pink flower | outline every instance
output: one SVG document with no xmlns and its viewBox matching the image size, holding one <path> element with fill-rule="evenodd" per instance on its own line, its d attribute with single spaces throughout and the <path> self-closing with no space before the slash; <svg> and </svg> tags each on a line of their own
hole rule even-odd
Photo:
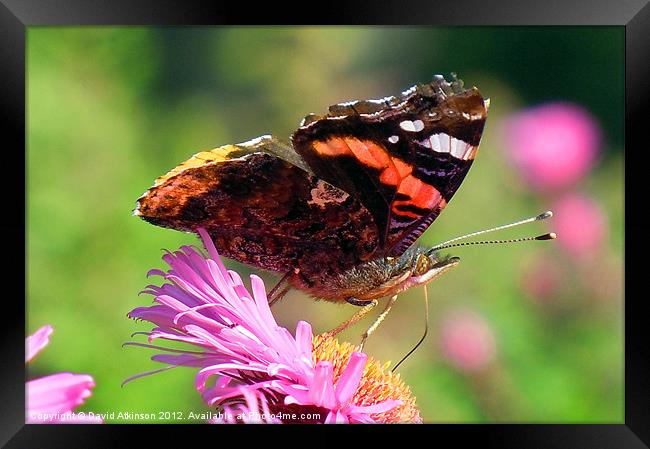
<svg viewBox="0 0 650 449">
<path fill-rule="evenodd" d="M 144 292 L 154 296 L 156 305 L 137 308 L 130 312 L 129 317 L 150 321 L 158 326 L 147 334 L 150 342 L 157 339 L 185 342 L 198 347 L 198 351 L 170 349 L 149 344 L 127 343 L 165 351 L 151 358 L 167 364 L 167 369 L 179 366 L 201 367 L 196 378 L 196 386 L 206 403 L 222 411 L 224 416 L 215 422 L 358 422 L 390 422 L 420 419 L 414 399 L 397 375 L 383 372 L 378 362 L 371 360 L 364 354 L 326 338 L 314 337 L 310 325 L 305 321 L 298 322 L 295 337 L 286 329 L 278 325 L 270 311 L 263 280 L 251 274 L 251 292 L 246 288 L 238 274 L 225 268 L 212 241 L 205 231 L 199 230 L 209 254 L 208 259 L 193 247 L 183 246 L 180 251 L 166 254 L 163 258 L 171 268 L 168 272 L 153 270 L 148 273 L 163 276 L 168 282 L 160 286 L 149 285 Z M 130 377 L 128 381 L 152 373 L 145 373 Z M 372 381 L 375 390 L 366 387 Z"/>
<path fill-rule="evenodd" d="M 494 358 L 496 354 L 496 346 L 493 333 L 486 321 L 478 314 L 469 310 L 456 310 L 448 315 L 444 320 L 441 332 L 441 344 L 443 353 L 451 364 L 460 370 L 472 372 L 484 369 Z"/>
<path fill-rule="evenodd" d="M 65 373 L 58 373 L 26 382 L 27 402 L 26 423 L 102 423 L 101 418 L 91 415 L 71 413 L 75 408 L 83 404 L 84 400 L 91 395 L 91 390 L 95 384 L 93 378 L 88 375 Z M 53 331 L 51 325 L 45 325 L 26 339 L 26 362 L 32 360 L 49 342 L 49 338 Z"/>
<path fill-rule="evenodd" d="M 588 258 L 595 255 L 596 251 L 600 248 L 607 233 L 606 217 L 601 207 L 594 201 L 582 195 L 573 193 L 565 196 L 556 203 L 553 209 L 555 213 L 555 228 L 558 235 L 558 242 L 569 255 L 579 259 Z"/>
<path fill-rule="evenodd" d="M 583 177 L 593 165 L 600 142 L 600 131 L 595 121 L 587 111 L 576 105 L 568 103 L 550 103 L 518 113 L 507 120 L 503 129 L 506 146 L 510 158 L 520 171 L 524 180 L 537 190 L 553 190 L 569 186 Z"/>
</svg>

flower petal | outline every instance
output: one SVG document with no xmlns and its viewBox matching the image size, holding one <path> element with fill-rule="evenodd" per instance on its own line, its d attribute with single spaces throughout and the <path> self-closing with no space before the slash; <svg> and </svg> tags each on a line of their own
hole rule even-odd
<svg viewBox="0 0 650 449">
<path fill-rule="evenodd" d="M 304 321 L 299 321 L 296 327 L 296 335 L 295 339 L 297 344 L 297 349 L 300 354 L 304 356 L 308 356 L 310 360 L 313 347 L 312 341 L 313 339 L 312 327 L 308 322 Z"/>
<path fill-rule="evenodd" d="M 27 412 L 28 418 L 33 415 L 39 413 L 63 413 L 71 411 L 76 407 L 82 404 L 85 398 L 91 396 L 91 390 L 95 384 L 93 378 L 88 375 L 65 373 L 59 373 L 30 381 L 26 383 L 27 397 Z"/>
<path fill-rule="evenodd" d="M 359 352 L 354 352 L 351 354 L 347 365 L 336 385 L 336 400 L 341 404 L 348 402 L 355 393 L 359 385 L 367 359 L 367 355 Z"/>
<path fill-rule="evenodd" d="M 49 343 L 49 338 L 53 331 L 53 327 L 50 325 L 45 325 L 37 330 L 33 335 L 26 337 L 26 362 L 28 362 Z"/>
<path fill-rule="evenodd" d="M 336 406 L 336 402 L 333 384 L 333 366 L 331 362 L 327 361 L 320 361 L 316 366 L 313 381 L 310 387 L 309 399 L 311 404 L 331 409 Z"/>
<path fill-rule="evenodd" d="M 345 424 L 350 423 L 348 419 L 344 414 L 337 410 L 338 411 L 331 411 L 326 418 L 325 422 L 323 423 L 328 424 Z"/>
</svg>

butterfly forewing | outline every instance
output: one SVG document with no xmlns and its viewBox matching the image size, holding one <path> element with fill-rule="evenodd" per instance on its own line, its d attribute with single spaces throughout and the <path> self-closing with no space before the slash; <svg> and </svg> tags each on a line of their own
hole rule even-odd
<svg viewBox="0 0 650 449">
<path fill-rule="evenodd" d="M 294 147 L 307 163 L 314 174 L 356 197 L 372 213 L 380 233 L 380 253 L 386 255 L 399 255 L 414 242 L 435 219 L 453 196 L 470 168 L 478 148 L 487 113 L 484 101 L 477 89 L 461 90 L 459 85 L 437 78 L 432 83 L 411 88 L 398 98 L 390 97 L 380 100 L 346 103 L 330 108 L 330 113 L 323 117 L 307 119 L 292 137 Z"/>
</svg>

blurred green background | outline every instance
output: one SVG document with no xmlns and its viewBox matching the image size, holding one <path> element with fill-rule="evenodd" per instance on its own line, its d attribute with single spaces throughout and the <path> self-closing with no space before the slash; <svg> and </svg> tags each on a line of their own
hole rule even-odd
<svg viewBox="0 0 650 449">
<path fill-rule="evenodd" d="M 429 334 L 421 348 L 399 368 L 415 394 L 425 422 L 623 422 L 622 250 L 623 238 L 623 27 L 462 27 L 458 28 L 342 27 L 228 27 L 219 28 L 81 27 L 28 27 L 27 278 L 27 334 L 48 323 L 55 327 L 50 345 L 29 365 L 29 378 L 62 371 L 92 374 L 97 386 L 81 410 L 99 412 L 206 411 L 193 385 L 195 369 L 179 368 L 119 386 L 126 377 L 158 367 L 147 349 L 121 346 L 135 332 L 150 330 L 151 324 L 127 319 L 130 309 L 151 303 L 150 296 L 137 296 L 147 283 L 146 270 L 164 267 L 161 249 L 199 243 L 195 236 L 157 228 L 130 215 L 136 200 L 159 176 L 198 151 L 271 133 L 286 139 L 308 112 L 324 112 L 328 105 L 357 98 L 377 98 L 398 93 L 417 82 L 428 82 L 433 74 L 454 72 L 492 101 L 478 159 L 451 204 L 420 240 L 426 245 L 550 209 L 562 194 L 531 188 L 508 159 L 502 125 L 512 114 L 549 101 L 571 102 L 589 112 L 602 134 L 593 168 L 561 193 L 589 197 L 603 214 L 603 233 L 591 257 L 576 258 L 563 249 L 561 241 L 455 249 L 462 264 L 429 286 L 430 309 Z M 417 341 L 424 329 L 422 288 L 405 293 L 365 349 L 381 360 L 399 360 Z M 293 331 L 298 318 L 310 321 L 318 333 L 328 330 L 356 311 L 352 306 L 310 301 L 294 291 L 273 308 L 279 322 Z M 499 234 L 503 238 L 557 230 L 552 220 Z M 340 336 L 355 343 L 372 317 Z M 479 359 L 470 370 L 457 359 L 468 355 Z M 454 324 L 460 314 L 469 318 L 470 324 Z M 243 275 L 255 271 L 230 262 Z M 464 346 L 467 352 L 454 359 L 454 350 Z M 264 274 L 268 286 L 276 277 Z"/>
</svg>

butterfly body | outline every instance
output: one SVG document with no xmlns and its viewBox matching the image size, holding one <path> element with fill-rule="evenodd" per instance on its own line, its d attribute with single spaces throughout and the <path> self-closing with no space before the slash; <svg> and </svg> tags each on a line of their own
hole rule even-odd
<svg viewBox="0 0 650 449">
<path fill-rule="evenodd" d="M 293 286 L 310 294 L 316 298 L 339 302 L 346 301 L 358 305 L 386 297 L 390 297 L 417 285 L 426 284 L 458 264 L 460 258 L 441 256 L 434 254 L 427 254 L 428 248 L 414 246 L 398 257 L 381 257 L 361 264 L 334 276 L 325 277 L 322 283 L 312 286 L 302 283 L 297 275 L 293 280 Z"/>
<path fill-rule="evenodd" d="M 323 116 L 308 115 L 287 145 L 273 136 L 264 136 L 245 143 L 224 146 L 197 154 L 162 177 L 139 199 L 135 214 L 156 225 L 191 232 L 203 227 L 207 230 L 221 254 L 238 261 L 285 275 L 290 285 L 320 299 L 358 303 L 393 295 L 412 286 L 428 282 L 459 262 L 457 258 L 444 258 L 412 245 L 437 217 L 459 187 L 474 159 L 488 110 L 477 88 L 462 90 L 462 83 L 437 77 L 430 83 L 413 87 L 397 97 L 344 103 L 330 107 L 329 113 Z"/>
</svg>

